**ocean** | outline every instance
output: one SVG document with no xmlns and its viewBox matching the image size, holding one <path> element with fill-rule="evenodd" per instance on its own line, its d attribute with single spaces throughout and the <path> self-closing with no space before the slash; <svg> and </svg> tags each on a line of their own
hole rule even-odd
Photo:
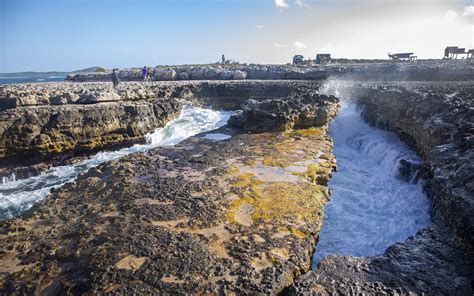
<svg viewBox="0 0 474 296">
<path fill-rule="evenodd" d="M 19 73 L 0 73 L 0 84 L 9 84 L 24 83 L 47 82 L 64 81 L 68 73 L 66 72 L 21 72 Z"/>
</svg>

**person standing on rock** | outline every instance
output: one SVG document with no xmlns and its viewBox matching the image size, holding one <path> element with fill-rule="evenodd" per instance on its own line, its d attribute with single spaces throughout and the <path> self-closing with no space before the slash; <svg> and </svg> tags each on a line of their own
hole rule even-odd
<svg viewBox="0 0 474 296">
<path fill-rule="evenodd" d="M 113 69 L 113 71 L 111 75 L 112 80 L 113 84 L 113 87 L 115 90 L 120 82 L 117 71 L 117 69 Z"/>
<path fill-rule="evenodd" d="M 150 69 L 149 67 L 148 70 L 146 81 L 151 81 L 153 76 L 154 76 L 154 72 L 153 68 Z"/>
<path fill-rule="evenodd" d="M 142 70 L 142 76 L 145 82 L 147 81 L 148 73 L 148 69 L 145 65 Z"/>
</svg>

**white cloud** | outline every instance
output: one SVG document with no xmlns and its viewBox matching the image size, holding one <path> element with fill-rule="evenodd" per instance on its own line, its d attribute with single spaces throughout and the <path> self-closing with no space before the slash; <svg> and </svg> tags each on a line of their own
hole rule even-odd
<svg viewBox="0 0 474 296">
<path fill-rule="evenodd" d="M 296 41 L 292 44 L 297 48 L 307 48 L 306 44 L 303 43 L 299 41 Z"/>
<path fill-rule="evenodd" d="M 257 25 L 256 28 L 258 29 L 262 29 L 265 27 L 262 25 Z"/>
<path fill-rule="evenodd" d="M 274 0 L 275 7 L 276 6 L 280 8 L 286 8 L 288 7 L 288 3 L 287 5 L 286 0 Z"/>
<path fill-rule="evenodd" d="M 286 45 L 285 45 L 278 43 L 274 43 L 273 46 L 281 48 L 286 47 L 288 46 Z"/>
<path fill-rule="evenodd" d="M 296 0 L 296 4 L 300 7 L 306 7 L 309 5 L 303 1 L 305 0 Z"/>
<path fill-rule="evenodd" d="M 445 14 L 444 18 L 447 20 L 453 20 L 457 18 L 458 14 L 458 13 L 452 10 L 450 10 Z"/>
<path fill-rule="evenodd" d="M 470 5 L 472 6 L 468 6 L 464 8 L 463 16 L 472 17 L 474 16 L 474 6 Z"/>
</svg>

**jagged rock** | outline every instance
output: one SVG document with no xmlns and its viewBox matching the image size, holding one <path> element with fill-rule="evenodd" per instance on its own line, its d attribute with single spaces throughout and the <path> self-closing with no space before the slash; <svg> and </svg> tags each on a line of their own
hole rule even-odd
<svg viewBox="0 0 474 296">
<path fill-rule="evenodd" d="M 259 101 L 252 99 L 245 101 L 242 107 L 242 112 L 232 116 L 229 122 L 229 124 L 247 131 L 254 132 L 277 131 L 285 131 L 294 128 L 301 128 L 318 127 L 326 125 L 330 119 L 334 116 L 337 110 L 336 103 L 338 98 L 321 95 L 314 95 L 302 98 L 298 97 L 291 97 L 280 99 L 270 99 Z M 333 103 L 325 105 L 329 101 Z"/>
<path fill-rule="evenodd" d="M 165 81 L 169 81 L 176 80 L 177 76 L 176 71 L 173 69 L 157 69 L 153 78 L 154 80 Z"/>
<path fill-rule="evenodd" d="M 46 169 L 53 165 L 64 165 L 79 157 L 83 157 L 105 147 L 123 145 L 143 141 L 143 134 L 167 122 L 158 120 L 163 116 L 162 111 L 154 111 L 153 106 L 156 99 L 173 102 L 177 99 L 229 110 L 236 110 L 248 98 L 260 99 L 263 94 L 276 97 L 285 96 L 296 92 L 302 94 L 316 90 L 318 86 L 317 82 L 279 81 L 173 81 L 169 82 L 122 82 L 117 89 L 113 90 L 111 83 L 43 83 L 8 85 L 0 85 L 0 104 L 5 110 L 0 113 L 0 175 L 7 176 L 16 172 L 18 177 L 27 176 L 25 167 L 41 163 L 40 169 Z M 35 100 L 35 106 L 21 105 L 29 101 L 24 98 L 35 98 L 39 93 L 41 100 Z M 164 111 L 177 112 L 180 110 L 164 106 Z M 18 154 L 29 154 L 28 158 L 19 159 Z M 93 117 L 92 122 L 83 118 Z M 35 168 L 31 173 L 39 173 Z"/>
<path fill-rule="evenodd" d="M 234 77 L 234 75 L 233 71 L 227 69 L 220 72 L 219 78 L 223 80 L 232 80 Z"/>
<path fill-rule="evenodd" d="M 247 75 L 247 73 L 243 71 L 237 70 L 233 73 L 233 79 L 237 80 L 241 80 L 246 79 Z"/>
<path fill-rule="evenodd" d="M 362 115 L 370 123 L 393 131 L 422 155 L 425 163 L 419 167 L 426 178 L 429 196 L 433 199 L 432 217 L 433 225 L 420 231 L 413 237 L 389 247 L 384 254 L 370 257 L 340 256 L 328 256 L 320 262 L 317 269 L 301 277 L 286 291 L 288 295 L 307 295 L 313 293 L 333 295 L 360 294 L 381 294 L 472 295 L 474 291 L 474 203 L 474 154 L 473 129 L 474 109 L 472 97 L 474 86 L 473 82 L 441 83 L 389 83 L 371 82 L 345 83 L 338 81 L 328 82 L 343 96 L 356 100 L 363 109 Z M 418 165 L 402 161 L 404 175 L 409 176 Z"/>
<path fill-rule="evenodd" d="M 178 75 L 178 79 L 181 80 L 188 80 L 189 78 L 189 74 L 186 72 L 180 72 Z"/>
<path fill-rule="evenodd" d="M 158 99 L 154 101 L 137 103 L 127 102 L 118 102 L 95 104 L 89 100 L 87 105 L 76 105 L 46 106 L 31 108 L 11 109 L 3 112 L 0 117 L 0 157 L 27 155 L 32 157 L 39 154 L 48 154 L 61 153 L 71 150 L 87 150 L 114 145 L 127 142 L 131 143 L 142 140 L 144 135 L 158 127 L 162 126 L 168 121 L 176 116 L 181 111 L 181 105 L 178 101 L 169 99 Z"/>
<path fill-rule="evenodd" d="M 474 251 L 474 191 L 467 186 L 474 177 L 474 143 L 470 140 L 474 134 L 474 129 L 469 127 L 474 118 L 474 103 L 471 98 L 474 91 L 474 85 L 470 83 L 425 83 L 403 84 L 384 83 L 380 84 L 368 84 L 350 87 L 352 94 L 364 108 L 363 115 L 368 122 L 394 131 L 419 152 L 432 169 L 431 187 L 439 194 L 434 194 L 436 207 L 435 212 L 439 213 L 447 224 L 452 226 L 458 237 L 465 242 L 466 247 Z"/>
<path fill-rule="evenodd" d="M 471 58 L 466 60 L 428 61 L 419 61 L 415 63 L 397 62 L 362 62 L 340 61 L 344 63 L 336 63 L 318 67 L 286 65 L 226 65 L 224 71 L 219 64 L 180 66 L 167 66 L 166 69 L 174 69 L 180 80 L 192 79 L 192 80 L 215 79 L 229 80 L 234 78 L 227 73 L 222 74 L 221 72 L 228 72 L 242 71 L 247 73 L 246 79 L 292 79 L 315 80 L 323 80 L 329 77 L 335 77 L 346 80 L 402 81 L 406 80 L 427 81 L 452 81 L 473 80 L 474 74 L 474 62 Z M 110 81 L 110 72 L 104 73 L 83 73 L 73 76 L 68 76 L 66 80 L 77 81 Z M 140 69 L 124 69 L 119 72 L 119 77 L 124 81 L 135 81 L 144 80 L 140 76 Z M 157 67 L 152 70 L 159 71 L 163 67 Z M 185 74 L 180 75 L 180 73 L 187 73 L 187 78 Z"/>
<path fill-rule="evenodd" d="M 249 66 L 244 68 L 244 70 L 247 74 L 247 78 L 250 79 L 267 79 L 267 75 L 268 69 L 266 66 L 262 66 L 258 65 L 259 66 Z"/>
<path fill-rule="evenodd" d="M 210 80 L 214 80 L 218 79 L 218 78 L 220 74 L 220 68 L 206 67 L 204 70 L 204 75 L 205 79 Z"/>
<path fill-rule="evenodd" d="M 123 99 L 114 91 L 85 91 L 87 92 L 83 93 L 77 101 L 77 103 L 82 104 L 93 104 L 101 102 L 107 102 L 120 101 Z"/>
<path fill-rule="evenodd" d="M 328 179 L 335 162 L 332 152 L 332 140 L 326 136 L 326 126 L 316 130 L 282 133 L 242 134 L 227 127 L 217 131 L 234 136 L 224 141 L 215 142 L 197 135 L 174 147 L 164 147 L 130 155 L 98 166 L 57 190 L 21 217 L 0 223 L 0 260 L 8 264 L 0 265 L 0 295 L 21 292 L 27 294 L 41 293 L 104 294 L 204 294 L 275 295 L 282 292 L 301 273 L 309 270 L 312 252 L 322 223 L 322 210 L 329 197 L 328 186 L 314 184 L 309 175 L 290 167 L 295 162 L 306 163 L 309 167 L 323 162 L 331 167 L 318 173 Z M 265 90 L 274 91 L 270 83 L 251 83 L 251 88 L 266 85 Z M 213 85 L 225 93 L 227 83 Z M 262 175 L 259 163 L 265 163 L 266 172 Z M 84 105 L 79 108 L 98 108 L 93 105 Z M 143 114 L 134 114 L 133 118 L 144 118 Z M 329 99 L 328 104 L 337 104 Z"/>
</svg>

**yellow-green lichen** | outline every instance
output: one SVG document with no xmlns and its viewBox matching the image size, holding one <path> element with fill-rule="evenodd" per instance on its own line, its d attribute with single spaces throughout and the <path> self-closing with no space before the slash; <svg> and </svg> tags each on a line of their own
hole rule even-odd
<svg viewBox="0 0 474 296">
<path fill-rule="evenodd" d="M 229 166 L 227 169 L 227 174 L 232 175 L 240 172 L 240 169 L 238 167 L 234 166 Z"/>
<path fill-rule="evenodd" d="M 326 134 L 326 129 L 323 127 L 310 127 L 312 128 L 305 129 L 301 129 L 293 131 L 293 134 L 295 134 L 308 137 L 309 136 L 322 136 Z"/>
<path fill-rule="evenodd" d="M 329 168 L 325 162 L 323 167 L 322 165 L 321 167 L 321 163 L 313 163 L 308 166 L 306 171 L 304 172 L 293 172 L 294 175 L 300 176 L 310 180 L 313 184 L 319 184 L 322 179 L 326 180 L 328 179 L 328 175 L 331 173 L 332 169 L 332 164 Z"/>
<path fill-rule="evenodd" d="M 232 183 L 232 187 L 239 190 L 235 192 L 238 197 L 230 202 L 226 216 L 230 222 L 234 222 L 238 220 L 236 216 L 242 204 L 247 203 L 252 205 L 252 212 L 250 215 L 252 221 L 263 220 L 273 223 L 277 226 L 290 227 L 296 225 L 303 225 L 308 221 L 312 221 L 322 218 L 316 213 L 321 210 L 326 200 L 325 194 L 319 190 L 319 187 L 309 183 L 303 182 L 296 183 L 284 182 L 273 182 L 265 183 L 249 173 L 239 175 L 236 182 Z M 304 237 L 310 235 L 300 231 L 288 229 L 294 234 L 300 237 Z"/>
<path fill-rule="evenodd" d="M 308 237 L 310 235 L 310 231 L 306 230 L 301 230 L 298 228 L 292 227 L 288 227 L 288 229 L 291 233 L 292 234 L 298 237 L 303 239 Z"/>
</svg>

